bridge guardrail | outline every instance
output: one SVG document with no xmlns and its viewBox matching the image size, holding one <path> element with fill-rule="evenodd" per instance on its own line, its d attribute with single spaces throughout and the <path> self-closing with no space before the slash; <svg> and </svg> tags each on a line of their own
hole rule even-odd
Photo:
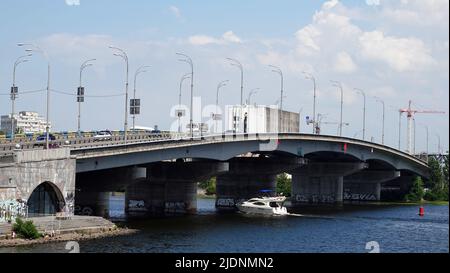
<svg viewBox="0 0 450 273">
<path fill-rule="evenodd" d="M 241 139 L 257 139 L 255 140 L 267 139 L 274 136 L 280 136 L 272 133 L 266 134 L 223 134 L 199 136 L 192 138 L 187 134 L 171 133 L 168 132 L 159 134 L 141 133 L 128 135 L 127 145 L 146 144 L 156 144 L 163 145 L 167 142 L 180 141 L 190 141 L 206 143 L 218 140 L 223 142 L 224 138 L 230 138 L 234 141 Z M 49 142 L 56 147 L 70 146 L 74 150 L 97 148 L 116 147 L 125 145 L 124 136 L 115 134 L 110 140 L 100 140 L 93 137 L 70 139 L 62 139 Z M 301 136 L 307 140 L 316 140 L 331 141 L 336 137 L 338 142 L 343 140 L 357 144 L 366 143 L 373 146 L 377 146 L 381 149 L 389 150 L 405 157 L 409 157 L 421 162 L 428 163 L 423 157 L 416 157 L 390 147 L 384 146 L 379 144 L 361 140 L 348 138 L 344 138 L 333 136 L 322 136 L 302 134 L 287 134 L 280 134 L 286 137 L 297 137 Z M 42 149 L 45 143 L 33 141 L 20 143 L 20 150 Z M 14 155 L 15 145 L 11 144 L 0 144 L 0 157 Z"/>
</svg>

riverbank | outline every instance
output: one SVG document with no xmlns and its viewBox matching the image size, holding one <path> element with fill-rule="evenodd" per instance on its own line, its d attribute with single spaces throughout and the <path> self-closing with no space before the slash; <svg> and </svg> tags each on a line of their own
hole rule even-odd
<svg viewBox="0 0 450 273">
<path fill-rule="evenodd" d="M 56 243 L 63 242 L 76 241 L 76 242 L 116 237 L 128 235 L 133 235 L 138 233 L 138 230 L 123 228 L 116 228 L 109 230 L 99 230 L 88 232 L 87 231 L 81 232 L 80 231 L 76 232 L 57 235 L 53 237 L 49 237 L 41 238 L 36 240 L 16 239 L 0 239 L 0 248 L 5 247 L 31 246 L 35 245 Z"/>
<path fill-rule="evenodd" d="M 121 236 L 134 234 L 138 232 L 137 230 L 117 227 L 114 223 L 100 217 L 75 216 L 71 218 L 63 220 L 59 220 L 54 217 L 48 217 L 32 218 L 28 220 L 32 220 L 37 229 L 45 237 L 35 240 L 28 240 L 16 238 L 12 238 L 12 224 L 1 224 L 0 229 L 2 232 L 0 235 L 0 247 L 4 247 L 25 246 L 29 245 L 53 243 L 57 242 L 76 241 L 91 240 L 109 237 Z"/>
</svg>

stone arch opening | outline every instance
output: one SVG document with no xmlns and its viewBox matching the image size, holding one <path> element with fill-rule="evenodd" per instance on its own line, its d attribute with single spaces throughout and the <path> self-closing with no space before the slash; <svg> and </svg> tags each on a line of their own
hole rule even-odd
<svg viewBox="0 0 450 273">
<path fill-rule="evenodd" d="M 30 196 L 27 203 L 28 209 L 28 213 L 29 217 L 36 217 L 40 216 L 53 215 L 59 212 L 62 212 L 65 205 L 64 197 L 61 192 L 57 187 L 57 186 L 49 182 L 45 182 L 36 187 Z"/>
</svg>

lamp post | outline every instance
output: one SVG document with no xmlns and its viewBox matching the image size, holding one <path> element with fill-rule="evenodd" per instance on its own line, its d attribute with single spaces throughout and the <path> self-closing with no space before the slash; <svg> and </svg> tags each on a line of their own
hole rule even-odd
<svg viewBox="0 0 450 273">
<path fill-rule="evenodd" d="M 384 146 L 385 142 L 385 104 L 384 100 L 380 99 L 382 98 L 375 97 L 376 101 L 382 104 L 383 108 L 382 123 L 382 143 Z"/>
<path fill-rule="evenodd" d="M 436 136 L 438 140 L 438 155 L 441 155 L 441 142 L 440 135 L 438 134 L 436 134 Z"/>
<path fill-rule="evenodd" d="M 251 96 L 258 93 L 261 89 L 259 88 L 255 88 L 254 90 L 253 88 L 249 94 L 247 104 L 250 105 L 251 105 Z"/>
<path fill-rule="evenodd" d="M 216 104 L 216 112 L 215 121 L 215 125 L 216 131 L 218 128 L 218 115 L 219 99 L 219 93 L 221 88 L 226 86 L 229 81 L 230 80 L 227 80 L 220 82 L 217 87 Z"/>
<path fill-rule="evenodd" d="M 366 96 L 365 92 L 362 89 L 356 88 L 353 89 L 362 95 L 364 100 L 363 111 L 363 131 L 362 129 L 363 135 L 363 139 L 365 142 L 366 128 Z"/>
<path fill-rule="evenodd" d="M 179 94 L 179 104 L 178 102 L 179 107 L 181 107 L 182 99 L 182 87 L 185 80 L 190 78 L 191 76 L 191 74 L 189 73 L 183 76 L 180 81 Z M 178 115 L 178 132 L 181 133 L 181 112 L 179 112 Z M 182 109 L 178 110 L 181 111 L 181 110 Z"/>
<path fill-rule="evenodd" d="M 398 146 L 398 150 L 401 151 L 401 127 L 402 115 L 402 111 L 399 111 L 399 133 Z"/>
<path fill-rule="evenodd" d="M 343 105 L 344 99 L 343 88 L 341 83 L 337 81 L 331 81 L 335 87 L 339 88 L 341 92 L 341 98 L 340 115 L 340 119 L 339 134 L 342 138 L 343 121 Z"/>
<path fill-rule="evenodd" d="M 179 59 L 179 61 L 184 62 L 190 65 L 191 69 L 191 96 L 190 115 L 190 132 L 191 138 L 192 140 L 194 136 L 193 129 L 193 103 L 194 75 L 194 67 L 192 59 L 187 55 L 180 53 L 176 53 L 177 55 L 182 57 L 182 59 Z M 200 130 L 202 129 L 201 127 Z"/>
<path fill-rule="evenodd" d="M 316 134 L 316 92 L 317 86 L 315 77 L 312 74 L 305 72 L 302 73 L 304 74 L 306 79 L 314 81 L 313 82 L 314 87 L 314 91 L 313 112 L 313 134 Z"/>
<path fill-rule="evenodd" d="M 136 98 L 137 82 L 137 78 L 141 73 L 145 73 L 149 71 L 145 70 L 146 68 L 150 68 L 150 66 L 140 66 L 136 71 L 134 77 L 134 83 L 133 100 L 135 104 L 136 102 Z M 134 133 L 136 129 L 135 125 L 136 113 L 136 106 L 138 105 L 133 105 L 135 108 L 133 111 L 133 129 Z"/>
<path fill-rule="evenodd" d="M 428 157 L 429 154 L 429 127 L 426 125 L 424 125 L 424 126 L 426 130 L 426 153 Z"/>
<path fill-rule="evenodd" d="M 280 105 L 279 130 L 279 132 L 280 134 L 283 129 L 282 125 L 283 123 L 283 102 L 284 94 L 283 96 L 284 90 L 284 78 L 282 70 L 278 67 L 271 65 L 269 66 L 272 68 L 272 72 L 279 74 L 281 78 L 281 90 L 280 101 Z"/>
<path fill-rule="evenodd" d="M 239 121 L 240 123 L 243 117 L 242 116 L 243 109 L 242 108 L 244 104 L 244 69 L 242 64 L 238 60 L 230 58 L 227 58 L 227 60 L 231 62 L 231 65 L 236 67 L 240 70 L 241 74 L 241 89 L 240 102 Z M 239 122 L 239 126 L 240 128 L 240 124 Z"/>
<path fill-rule="evenodd" d="M 78 107 L 78 135 L 81 136 L 81 103 L 85 102 L 84 101 L 84 92 L 85 90 L 83 86 L 82 85 L 82 74 L 85 69 L 85 68 L 89 67 L 93 65 L 91 62 L 96 61 L 96 59 L 91 59 L 86 61 L 81 65 L 80 70 L 79 85 L 77 97 Z"/>
<path fill-rule="evenodd" d="M 129 59 L 127 54 L 124 50 L 114 46 L 110 46 L 108 47 L 120 53 L 114 53 L 114 56 L 120 57 L 121 58 L 125 61 L 126 65 L 126 73 L 125 94 L 125 112 L 124 131 L 124 140 L 125 144 L 127 144 L 128 136 L 128 102 L 129 94 L 128 96 L 129 82 Z"/>
<path fill-rule="evenodd" d="M 15 136 L 15 121 L 14 117 L 15 113 L 15 100 L 17 99 L 18 93 L 18 88 L 16 85 L 16 70 L 17 66 L 21 64 L 29 61 L 29 60 L 25 58 L 33 56 L 31 55 L 33 54 L 28 54 L 17 58 L 17 59 L 14 64 L 13 73 L 13 84 L 11 88 L 11 105 L 12 103 L 11 110 L 11 141 L 14 142 Z"/>
<path fill-rule="evenodd" d="M 47 62 L 47 85 L 46 92 L 47 90 L 46 101 L 46 142 L 45 146 L 48 151 L 49 147 L 49 135 L 50 127 L 49 122 L 50 100 L 50 87 L 51 67 L 50 60 L 47 53 L 39 47 L 37 45 L 24 43 L 20 43 L 17 45 L 21 47 L 26 46 L 30 46 L 31 48 L 30 49 L 26 49 L 26 51 L 30 53 L 33 52 L 37 52 L 42 54 L 46 60 Z"/>
</svg>

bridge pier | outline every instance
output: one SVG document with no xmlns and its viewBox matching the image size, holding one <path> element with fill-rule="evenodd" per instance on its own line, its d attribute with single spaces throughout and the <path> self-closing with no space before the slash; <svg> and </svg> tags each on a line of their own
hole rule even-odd
<svg viewBox="0 0 450 273">
<path fill-rule="evenodd" d="M 292 184 L 292 205 L 297 206 L 306 203 L 312 203 L 316 204 L 321 203 L 334 203 L 341 204 L 344 200 L 344 177 L 367 168 L 367 164 L 363 163 L 344 163 L 322 162 L 311 162 L 306 165 L 293 171 Z"/>
<path fill-rule="evenodd" d="M 179 162 L 175 163 L 167 162 L 162 162 L 153 164 L 147 167 L 147 177 L 146 179 L 130 185 L 126 189 L 126 200 L 125 209 L 127 216 L 134 217 L 150 216 L 170 214 L 186 214 L 195 213 L 197 209 L 197 182 L 217 174 L 228 170 L 228 163 L 214 162 Z"/>
<path fill-rule="evenodd" d="M 381 190 L 382 184 L 400 177 L 400 171 L 392 171 L 364 170 L 364 171 L 348 176 L 344 178 L 344 201 L 381 201 Z"/>
<path fill-rule="evenodd" d="M 147 177 L 147 172 L 146 168 L 132 167 L 125 167 L 106 170 L 83 173 L 78 174 L 76 178 L 76 185 L 77 191 L 75 199 L 75 213 L 79 215 L 99 216 L 109 218 L 110 200 L 111 192 L 124 191 L 127 186 Z"/>
<path fill-rule="evenodd" d="M 276 178 L 278 174 L 297 168 L 306 162 L 301 158 L 275 158 L 253 157 L 244 157 L 233 159 L 230 163 L 230 172 L 217 176 L 217 193 L 216 208 L 219 210 L 236 210 L 236 204 L 243 200 L 249 199 L 258 195 L 261 190 L 271 190 L 275 192 L 276 188 Z"/>
</svg>

